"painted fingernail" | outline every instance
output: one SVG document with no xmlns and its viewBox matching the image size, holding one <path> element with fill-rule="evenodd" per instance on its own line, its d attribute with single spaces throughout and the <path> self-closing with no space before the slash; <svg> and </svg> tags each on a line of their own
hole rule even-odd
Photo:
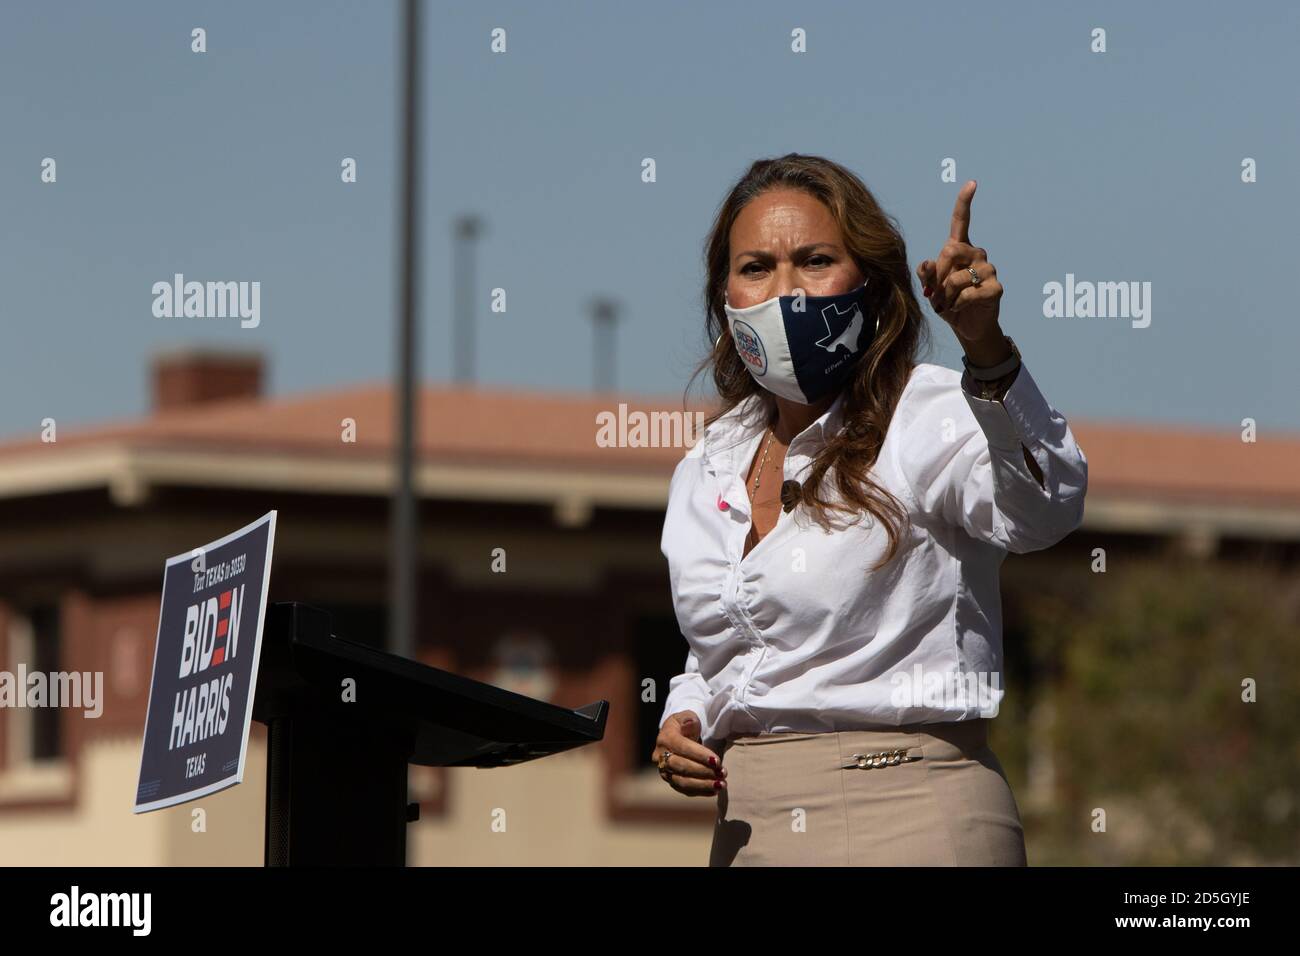
<svg viewBox="0 0 1300 956">
<path fill-rule="evenodd" d="M 931 296 L 931 289 L 928 285 L 923 288 L 923 294 L 927 297 Z"/>
<path fill-rule="evenodd" d="M 717 765 L 715 757 L 709 757 L 709 766 L 712 768 L 716 768 Z"/>
<path fill-rule="evenodd" d="M 721 789 L 724 785 L 723 781 L 719 780 L 714 782 L 714 790 L 716 791 Z"/>
</svg>

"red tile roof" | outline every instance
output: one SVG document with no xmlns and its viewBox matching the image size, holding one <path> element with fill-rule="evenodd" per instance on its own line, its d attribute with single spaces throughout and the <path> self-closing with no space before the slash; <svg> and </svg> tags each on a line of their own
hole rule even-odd
<svg viewBox="0 0 1300 956">
<path fill-rule="evenodd" d="M 682 411 L 681 399 L 645 398 L 623 394 L 598 395 L 432 386 L 422 389 L 417 415 L 418 447 L 420 457 L 467 463 L 522 463 L 588 466 L 594 468 L 671 470 L 685 452 L 685 447 L 602 447 L 597 444 L 597 415 L 604 411 L 617 417 L 620 403 L 626 403 L 629 412 Z M 228 400 L 154 413 L 147 418 L 58 431 L 57 448 L 83 448 L 91 445 L 120 444 L 132 447 L 294 451 L 324 454 L 388 456 L 395 441 L 396 424 L 389 386 L 375 385 L 286 397 Z M 0 468 L 7 456 L 54 447 L 35 438 L 0 443 Z M 355 443 L 342 442 L 343 419 L 355 420 Z M 707 413 L 710 406 L 697 404 L 689 410 Z"/>
<path fill-rule="evenodd" d="M 621 401 L 632 411 L 682 411 L 681 398 L 429 386 L 422 390 L 418 414 L 419 457 L 445 463 L 531 465 L 670 474 L 684 447 L 599 447 L 596 442 L 598 412 L 617 412 Z M 1071 419 L 1071 428 L 1089 461 L 1089 493 L 1158 498 L 1256 504 L 1300 504 L 1300 433 L 1263 433 L 1255 443 L 1242 442 L 1238 433 L 1159 424 L 1135 425 Z M 143 419 L 59 432 L 57 447 L 66 449 L 107 444 L 144 448 L 295 452 L 386 457 L 394 441 L 395 424 L 388 386 L 376 385 L 280 398 L 231 400 L 154 414 Z M 33 439 L 0 443 L 0 469 L 8 457 L 54 446 Z M 345 444 L 340 440 L 343 418 L 356 421 L 356 444 Z M 710 406 L 696 403 L 688 410 L 708 413 Z"/>
</svg>

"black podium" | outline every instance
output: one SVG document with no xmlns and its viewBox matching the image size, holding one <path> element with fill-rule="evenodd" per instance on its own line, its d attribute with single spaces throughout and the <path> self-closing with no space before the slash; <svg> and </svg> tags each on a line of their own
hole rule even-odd
<svg viewBox="0 0 1300 956">
<path fill-rule="evenodd" d="M 265 842 L 265 865 L 406 865 L 406 824 L 416 818 L 414 804 L 407 805 L 407 765 L 501 767 L 565 751 L 603 738 L 609 702 L 601 700 L 572 711 L 333 636 L 328 612 L 292 601 L 268 605 L 252 716 L 268 726 L 268 769 Z M 355 702 L 344 701 L 346 686 L 355 687 Z"/>
</svg>

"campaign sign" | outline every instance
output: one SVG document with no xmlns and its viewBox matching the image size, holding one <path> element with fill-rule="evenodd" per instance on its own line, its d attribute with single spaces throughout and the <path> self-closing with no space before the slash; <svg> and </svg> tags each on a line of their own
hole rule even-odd
<svg viewBox="0 0 1300 956">
<path fill-rule="evenodd" d="M 167 559 L 164 572 L 163 591 L 134 813 L 170 807 L 242 782 L 254 701 L 277 511 L 270 512 L 248 526 L 191 552 Z"/>
</svg>

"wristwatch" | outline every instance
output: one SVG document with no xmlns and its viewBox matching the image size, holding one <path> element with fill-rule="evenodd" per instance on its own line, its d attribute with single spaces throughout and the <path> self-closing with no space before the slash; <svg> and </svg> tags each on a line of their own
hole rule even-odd
<svg viewBox="0 0 1300 956">
<path fill-rule="evenodd" d="M 1012 337 L 1004 334 L 1004 338 L 1012 351 L 1012 355 L 1003 362 L 991 367 L 981 367 L 972 365 L 964 354 L 961 359 L 967 375 L 978 392 L 978 397 L 988 400 L 1000 397 L 1009 383 L 1003 381 L 1021 366 L 1021 355 Z"/>
</svg>

